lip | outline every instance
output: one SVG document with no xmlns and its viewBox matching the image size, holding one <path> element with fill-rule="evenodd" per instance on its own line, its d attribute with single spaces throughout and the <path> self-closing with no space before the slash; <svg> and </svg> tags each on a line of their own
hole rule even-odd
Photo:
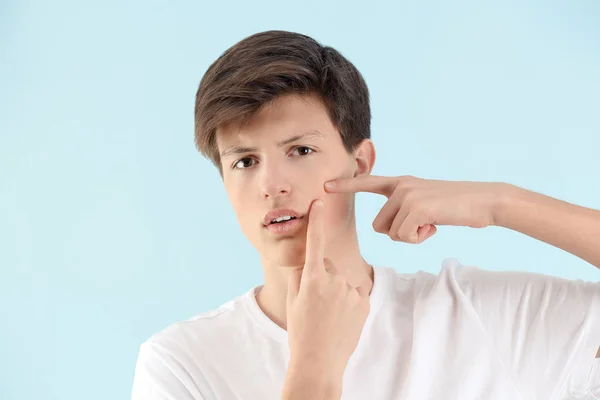
<svg viewBox="0 0 600 400">
<path fill-rule="evenodd" d="M 271 226 L 271 221 L 279 217 L 288 215 L 296 218 L 295 220 L 289 221 L 287 223 L 291 222 L 296 221 L 302 218 L 301 214 L 291 209 L 286 209 L 281 208 L 277 209 L 274 209 L 266 213 L 262 221 L 264 226 L 267 227 Z"/>
<path fill-rule="evenodd" d="M 294 236 L 299 232 L 303 225 L 301 217 L 287 221 L 278 223 L 271 224 L 265 227 L 265 228 L 269 234 L 278 237 L 290 237 Z"/>
</svg>

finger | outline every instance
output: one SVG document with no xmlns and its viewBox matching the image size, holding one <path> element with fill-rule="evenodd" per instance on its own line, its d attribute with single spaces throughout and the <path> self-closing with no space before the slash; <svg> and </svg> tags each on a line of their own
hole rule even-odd
<svg viewBox="0 0 600 400">
<path fill-rule="evenodd" d="M 406 219 L 409 214 L 409 209 L 406 207 L 400 207 L 400 208 L 393 220 L 393 221 L 387 233 L 391 239 L 396 241 L 401 240 L 399 236 L 399 232 L 401 227 L 403 223 Z"/>
<path fill-rule="evenodd" d="M 420 226 L 417 230 L 417 234 L 408 240 L 409 243 L 418 244 L 419 244 L 430 238 L 432 236 L 437 232 L 437 228 L 433 225 L 429 224 L 427 224 Z"/>
<path fill-rule="evenodd" d="M 303 272 L 302 268 L 294 268 L 292 271 L 291 269 L 288 279 L 287 305 L 289 310 L 289 307 L 297 297 L 300 289 L 301 277 Z"/>
<path fill-rule="evenodd" d="M 433 226 L 434 225 L 427 224 L 422 226 L 421 226 L 417 229 L 417 233 L 419 240 L 420 241 L 426 237 L 430 231 Z"/>
<path fill-rule="evenodd" d="M 418 229 L 418 237 L 419 235 L 418 243 L 421 243 L 428 239 L 432 236 L 437 232 L 437 227 L 434 225 L 428 224 L 423 226 Z"/>
<path fill-rule="evenodd" d="M 396 179 L 397 178 L 371 175 L 360 175 L 352 178 L 336 179 L 325 183 L 325 187 L 326 191 L 331 193 L 352 192 L 369 192 L 383 195 L 387 197 L 391 196 L 396 185 Z"/>
<path fill-rule="evenodd" d="M 402 223 L 398 231 L 398 238 L 402 241 L 408 243 L 419 243 L 419 235 L 418 231 L 420 227 L 428 225 L 428 222 L 423 214 L 418 212 L 413 212 L 408 214 Z M 425 237 L 424 233 L 422 237 Z"/>
<path fill-rule="evenodd" d="M 317 199 L 312 203 L 309 214 L 307 230 L 306 247 L 305 264 L 303 273 L 307 273 L 312 274 L 321 272 L 325 268 L 322 268 L 324 255 L 324 222 L 323 220 L 324 206 L 322 201 Z"/>
<path fill-rule="evenodd" d="M 391 227 L 395 217 L 399 210 L 400 206 L 393 199 L 389 199 L 384 205 L 375 218 L 372 225 L 374 230 L 379 233 L 386 234 L 388 233 Z"/>
</svg>

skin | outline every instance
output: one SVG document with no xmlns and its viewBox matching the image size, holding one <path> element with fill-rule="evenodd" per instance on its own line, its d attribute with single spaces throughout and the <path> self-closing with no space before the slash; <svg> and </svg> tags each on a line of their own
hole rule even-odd
<svg viewBox="0 0 600 400">
<path fill-rule="evenodd" d="M 366 287 L 355 287 L 348 282 L 345 276 L 340 273 L 334 264 L 329 264 L 326 268 L 325 255 L 325 209 L 321 200 L 316 200 L 311 206 L 306 238 L 306 257 L 303 267 L 294 268 L 289 275 L 287 300 L 286 304 L 288 312 L 288 340 L 290 348 L 290 362 L 283 391 L 283 399 L 340 398 L 342 391 L 342 378 L 348 360 L 355 350 L 370 309 L 369 292 Z"/>
<path fill-rule="evenodd" d="M 328 228 L 325 234 L 325 255 L 329 265 L 336 265 L 340 273 L 354 286 L 363 286 L 370 292 L 373 280 L 373 269 L 362 257 L 359 251 L 354 214 L 354 195 L 350 193 L 326 193 L 324 186 L 325 181 L 337 178 L 347 178 L 370 174 L 375 160 L 373 143 L 366 139 L 351 155 L 346 151 L 339 133 L 330 121 L 325 107 L 316 96 L 286 96 L 278 99 L 270 106 L 264 108 L 243 126 L 235 123 L 218 128 L 217 142 L 221 158 L 224 186 L 243 233 L 260 254 L 265 278 L 264 286 L 257 296 L 257 301 L 264 313 L 283 329 L 287 328 L 286 300 L 289 276 L 292 270 L 303 267 L 305 259 L 308 212 L 313 201 L 320 198 L 325 203 L 324 222 Z M 295 235 L 287 237 L 273 237 L 262 225 L 263 216 L 273 208 L 291 208 L 302 214 L 302 229 Z M 280 142 L 317 130 L 321 135 L 309 135 L 281 146 Z"/>
<path fill-rule="evenodd" d="M 392 240 L 416 244 L 421 243 L 437 232 L 436 225 L 466 226 L 476 228 L 499 226 L 519 232 L 566 251 L 600 268 L 600 211 L 575 205 L 512 185 L 504 183 L 447 181 L 422 179 L 410 176 L 390 177 L 366 176 L 353 179 L 345 179 L 326 183 L 326 190 L 331 193 L 345 193 L 368 192 L 385 195 L 388 199 L 372 225 L 376 231 L 388 235 Z"/>
<path fill-rule="evenodd" d="M 495 225 L 516 231 L 562 249 L 600 268 L 600 211 L 572 204 L 505 183 L 487 182 L 461 182 L 423 179 L 410 176 L 384 177 L 370 175 L 375 159 L 374 147 L 370 140 L 364 140 L 351 155 L 345 149 L 338 131 L 332 124 L 322 103 L 315 96 L 284 96 L 263 109 L 245 125 L 233 124 L 220 128 L 217 133 L 217 143 L 222 156 L 223 178 L 226 190 L 243 232 L 260 254 L 265 277 L 265 285 L 256 298 L 266 315 L 288 332 L 291 357 L 283 393 L 285 399 L 340 398 L 344 368 L 357 343 L 369 309 L 368 301 L 373 281 L 373 270 L 360 255 L 354 217 L 354 193 L 368 192 L 386 196 L 388 200 L 373 222 L 374 229 L 396 241 L 419 244 L 436 234 L 438 224 L 479 228 Z M 262 217 L 272 208 L 292 208 L 302 214 L 302 229 L 288 237 L 272 237 L 262 224 Z M 321 134 L 305 136 L 281 146 L 277 143 L 314 130 Z M 323 200 L 324 207 L 313 206 L 316 199 Z"/>
</svg>

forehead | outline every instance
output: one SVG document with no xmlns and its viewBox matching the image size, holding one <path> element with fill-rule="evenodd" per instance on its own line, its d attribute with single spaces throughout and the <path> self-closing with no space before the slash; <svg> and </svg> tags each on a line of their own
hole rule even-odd
<svg viewBox="0 0 600 400">
<path fill-rule="evenodd" d="M 285 95 L 277 98 L 272 102 L 266 105 L 244 123 L 237 121 L 218 127 L 216 134 L 217 144 L 220 149 L 235 142 L 258 142 L 271 139 L 278 140 L 284 137 L 293 135 L 299 132 L 304 132 L 312 130 L 318 130 L 327 136 L 334 128 L 324 104 L 317 95 Z"/>
</svg>

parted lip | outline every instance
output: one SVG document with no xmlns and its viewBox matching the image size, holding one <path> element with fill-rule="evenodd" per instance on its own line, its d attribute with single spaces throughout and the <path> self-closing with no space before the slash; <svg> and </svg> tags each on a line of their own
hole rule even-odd
<svg viewBox="0 0 600 400">
<path fill-rule="evenodd" d="M 286 216 L 286 215 L 298 218 L 298 219 L 301 218 L 301 214 L 291 209 L 277 208 L 279 209 L 273 209 L 266 213 L 263 219 L 263 225 L 267 226 L 270 225 L 273 220 L 282 216 Z"/>
</svg>

